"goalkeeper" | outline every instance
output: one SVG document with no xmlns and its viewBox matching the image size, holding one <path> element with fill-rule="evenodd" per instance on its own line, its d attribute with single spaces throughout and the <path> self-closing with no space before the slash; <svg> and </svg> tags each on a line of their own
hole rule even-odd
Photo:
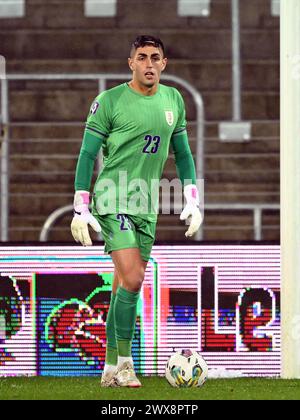
<svg viewBox="0 0 300 420">
<path fill-rule="evenodd" d="M 167 62 L 162 41 L 152 36 L 139 36 L 132 45 L 128 62 L 132 75 L 131 81 L 101 93 L 92 105 L 88 118 L 76 170 L 74 206 L 74 217 L 70 228 L 75 240 L 85 246 L 92 245 L 88 230 L 88 224 L 97 232 L 102 231 L 105 244 L 105 251 L 110 254 L 115 267 L 111 301 L 106 323 L 107 343 L 105 365 L 100 384 L 105 387 L 115 386 L 136 387 L 142 386 L 134 371 L 131 349 L 136 319 L 137 304 L 152 246 L 154 242 L 157 218 L 157 203 L 153 203 L 150 185 L 153 180 L 160 181 L 171 143 L 175 158 L 177 172 L 184 187 L 186 205 L 180 216 L 181 220 L 192 219 L 186 234 L 187 238 L 196 233 L 202 222 L 202 216 L 199 209 L 199 199 L 196 183 L 195 167 L 189 145 L 186 128 L 185 109 L 182 97 L 176 89 L 159 83 L 161 72 L 165 69 Z M 91 181 L 95 161 L 101 147 L 103 152 L 103 167 L 95 183 L 92 204 L 92 214 L 89 210 Z M 137 191 L 151 205 L 139 213 L 128 204 L 133 202 Z M 123 181 L 125 175 L 128 186 L 132 181 L 137 188 L 127 191 Z"/>
</svg>

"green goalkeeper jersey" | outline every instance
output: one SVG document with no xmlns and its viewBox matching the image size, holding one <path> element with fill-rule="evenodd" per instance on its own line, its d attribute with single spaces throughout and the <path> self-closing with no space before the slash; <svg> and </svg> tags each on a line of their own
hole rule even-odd
<svg viewBox="0 0 300 420">
<path fill-rule="evenodd" d="M 137 214 L 141 217 L 148 220 L 156 220 L 158 209 L 158 184 L 161 178 L 164 166 L 168 157 L 171 138 L 182 133 L 186 130 L 185 106 L 181 94 L 174 88 L 159 84 L 157 92 L 151 96 L 141 95 L 125 83 L 99 94 L 92 106 L 87 121 L 86 130 L 91 134 L 102 139 L 103 165 L 94 187 L 93 214 Z"/>
</svg>

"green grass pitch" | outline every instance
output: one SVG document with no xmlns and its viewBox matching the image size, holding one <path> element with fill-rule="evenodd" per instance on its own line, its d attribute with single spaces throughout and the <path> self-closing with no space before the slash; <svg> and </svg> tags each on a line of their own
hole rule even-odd
<svg viewBox="0 0 300 420">
<path fill-rule="evenodd" d="M 28 378 L 24 377 L 14 378 L 0 378 L 0 400 L 82 400 L 188 400 L 300 400 L 300 380 L 262 379 L 245 378 L 241 379 L 209 379 L 203 387 L 190 389 L 180 389 L 172 388 L 163 377 L 141 377 L 142 387 L 138 389 L 116 388 L 101 388 L 99 379 L 86 377 L 69 378 L 49 377 L 34 377 Z"/>
</svg>

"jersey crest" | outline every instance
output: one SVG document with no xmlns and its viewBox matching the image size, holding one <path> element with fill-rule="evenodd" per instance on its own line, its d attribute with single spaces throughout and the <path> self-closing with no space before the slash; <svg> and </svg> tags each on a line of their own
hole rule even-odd
<svg viewBox="0 0 300 420">
<path fill-rule="evenodd" d="M 165 111 L 165 114 L 166 120 L 169 126 L 172 126 L 174 122 L 174 116 L 173 111 Z"/>
</svg>

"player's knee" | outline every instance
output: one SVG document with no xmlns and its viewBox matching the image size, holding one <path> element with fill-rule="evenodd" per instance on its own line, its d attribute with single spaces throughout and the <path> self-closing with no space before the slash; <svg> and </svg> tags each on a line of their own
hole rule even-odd
<svg viewBox="0 0 300 420">
<path fill-rule="evenodd" d="M 140 290 L 144 281 L 145 271 L 143 267 L 138 267 L 131 271 L 124 279 L 124 287 L 130 291 L 135 292 L 141 291 Z"/>
</svg>

